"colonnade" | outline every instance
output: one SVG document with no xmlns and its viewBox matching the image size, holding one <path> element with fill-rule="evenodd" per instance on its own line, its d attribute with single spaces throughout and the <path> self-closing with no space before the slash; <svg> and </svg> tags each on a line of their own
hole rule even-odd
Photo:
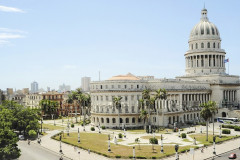
<svg viewBox="0 0 240 160">
<path fill-rule="evenodd" d="M 208 93 L 197 94 L 199 93 L 195 94 L 182 94 L 182 101 L 205 101 L 205 102 L 210 100 L 211 98 L 210 94 Z"/>
<path fill-rule="evenodd" d="M 236 90 L 224 90 L 223 93 L 223 99 L 229 101 L 235 101 L 236 100 L 236 96 L 237 92 Z"/>
<path fill-rule="evenodd" d="M 198 55 L 186 56 L 185 59 L 186 68 L 190 68 L 203 67 L 216 67 L 225 68 L 225 62 L 224 64 L 225 56 L 223 55 L 219 55 L 212 54 L 208 55 Z"/>
</svg>

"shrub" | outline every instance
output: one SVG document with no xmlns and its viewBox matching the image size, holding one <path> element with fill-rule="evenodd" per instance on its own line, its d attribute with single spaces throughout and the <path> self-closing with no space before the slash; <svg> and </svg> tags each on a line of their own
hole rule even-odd
<svg viewBox="0 0 240 160">
<path fill-rule="evenodd" d="M 233 125 L 222 125 L 222 128 L 227 128 L 234 129 L 236 127 Z"/>
<path fill-rule="evenodd" d="M 35 138 L 37 135 L 36 131 L 32 130 L 29 130 L 28 134 L 30 136 L 28 137 Z"/>
<path fill-rule="evenodd" d="M 91 131 L 95 131 L 95 127 L 91 127 Z"/>
<path fill-rule="evenodd" d="M 107 128 L 105 126 L 101 126 L 101 127 L 103 130 Z"/>
<path fill-rule="evenodd" d="M 234 126 L 234 130 L 236 131 L 240 131 L 240 126 Z"/>
<path fill-rule="evenodd" d="M 188 131 L 187 134 L 195 133 L 195 131 Z"/>
<path fill-rule="evenodd" d="M 204 126 L 206 126 L 206 122 L 200 122 L 197 124 Z"/>
<path fill-rule="evenodd" d="M 120 155 L 116 155 L 115 158 L 121 158 L 121 156 Z"/>
<path fill-rule="evenodd" d="M 138 159 L 148 159 L 146 157 L 140 156 L 135 157 Z"/>
<path fill-rule="evenodd" d="M 119 133 L 118 136 L 120 138 L 124 137 L 123 136 L 122 133 Z"/>
<path fill-rule="evenodd" d="M 187 137 L 186 133 L 182 133 L 181 136 L 182 138 L 186 138 Z"/>
<path fill-rule="evenodd" d="M 222 132 L 222 134 L 231 134 L 231 131 L 228 129 L 223 129 Z"/>
<path fill-rule="evenodd" d="M 157 157 L 153 156 L 152 159 L 157 159 Z"/>
<path fill-rule="evenodd" d="M 74 128 L 74 124 L 71 124 L 71 127 Z"/>
<path fill-rule="evenodd" d="M 149 141 L 151 144 L 158 144 L 158 139 L 156 138 L 150 138 Z"/>
</svg>

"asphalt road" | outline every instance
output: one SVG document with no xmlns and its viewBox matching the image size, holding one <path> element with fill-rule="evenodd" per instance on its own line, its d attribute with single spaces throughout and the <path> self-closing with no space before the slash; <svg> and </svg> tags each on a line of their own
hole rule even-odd
<svg viewBox="0 0 240 160">
<path fill-rule="evenodd" d="M 19 159 L 20 160 L 59 160 L 60 156 L 60 154 L 58 154 L 42 147 L 38 144 L 31 143 L 29 146 L 27 143 L 27 141 L 20 141 L 19 140 L 18 145 L 21 150 L 21 155 Z M 70 159 L 66 158 L 63 157 L 64 160 L 68 160 Z"/>
<path fill-rule="evenodd" d="M 216 157 L 213 159 L 218 160 L 228 160 L 229 159 L 228 156 L 232 153 L 236 153 L 237 157 L 235 160 L 240 160 L 240 150 L 238 149 L 231 151 L 218 156 L 214 156 Z"/>
</svg>

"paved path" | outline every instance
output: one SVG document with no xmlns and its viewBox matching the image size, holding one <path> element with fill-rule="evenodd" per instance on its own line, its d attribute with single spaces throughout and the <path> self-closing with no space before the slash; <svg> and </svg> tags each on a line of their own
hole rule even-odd
<svg viewBox="0 0 240 160">
<path fill-rule="evenodd" d="M 238 139 L 232 139 L 234 140 L 227 141 L 221 144 L 217 144 L 216 147 L 216 151 L 217 155 L 224 153 L 228 151 L 233 150 L 239 147 L 240 147 L 240 138 L 236 138 Z M 208 159 L 208 158 L 213 156 L 213 146 L 209 146 L 208 148 L 204 148 L 204 154 L 203 152 L 202 154 L 200 149 L 196 150 L 195 149 L 194 160 L 201 160 Z M 183 153 L 185 154 L 180 154 L 179 159 L 182 160 L 191 160 L 193 159 L 193 155 L 189 153 Z M 173 157 L 165 158 L 167 160 L 175 160 L 175 157 L 171 156 Z"/>
<path fill-rule="evenodd" d="M 62 156 L 60 154 L 53 152 L 40 146 L 36 144 L 32 143 L 29 145 L 28 146 L 27 141 L 20 141 L 19 140 L 18 145 L 21 150 L 21 155 L 19 159 L 20 160 L 60 160 L 58 159 Z M 65 160 L 71 160 L 66 158 L 65 158 Z"/>
<path fill-rule="evenodd" d="M 64 156 L 69 158 L 73 160 L 79 160 L 79 156 L 78 152 L 80 152 L 80 159 L 83 160 L 109 160 L 108 158 L 101 156 L 97 154 L 93 153 L 88 154 L 88 152 L 84 150 L 80 149 L 74 150 L 74 147 L 70 145 L 63 143 L 62 144 L 62 148 L 63 154 Z M 60 142 L 55 140 L 51 139 L 51 135 L 52 136 L 60 132 L 60 131 L 55 130 L 53 131 L 49 131 L 47 135 L 42 137 L 41 140 L 41 146 L 45 148 L 53 151 L 57 153 L 59 153 L 60 147 Z M 37 141 L 35 141 L 33 142 L 37 144 Z"/>
</svg>

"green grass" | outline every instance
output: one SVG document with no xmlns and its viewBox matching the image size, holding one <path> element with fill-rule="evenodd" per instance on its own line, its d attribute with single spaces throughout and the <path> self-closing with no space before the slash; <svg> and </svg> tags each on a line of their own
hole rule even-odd
<svg viewBox="0 0 240 160">
<path fill-rule="evenodd" d="M 194 138 L 195 136 L 196 140 L 196 141 L 200 142 L 200 143 L 205 145 L 209 145 L 213 143 L 213 135 L 208 135 L 208 141 L 206 141 L 206 134 L 195 134 L 193 135 L 188 135 L 192 138 Z M 218 135 L 216 138 L 216 143 L 221 142 L 232 139 L 236 137 L 240 137 L 238 136 L 228 136 L 222 135 L 221 139 Z"/>
<path fill-rule="evenodd" d="M 188 140 L 190 139 L 185 138 L 181 141 L 187 142 L 191 142 L 192 144 L 192 141 Z"/>
<path fill-rule="evenodd" d="M 149 139 L 154 137 L 152 136 L 143 136 L 140 138 L 145 139 Z M 155 136 L 155 138 L 160 139 L 161 139 L 161 136 Z"/>
<path fill-rule="evenodd" d="M 64 128 L 61 126 L 56 126 L 48 124 L 44 124 L 43 122 L 42 127 L 43 129 L 56 130 L 60 130 Z"/>
<path fill-rule="evenodd" d="M 65 133 L 63 138 L 62 139 L 63 142 L 74 145 L 81 148 L 86 149 L 90 149 L 90 150 L 99 154 L 113 158 L 117 155 L 121 155 L 122 158 L 129 158 L 129 156 L 132 156 L 132 146 L 118 145 L 111 143 L 111 148 L 112 152 L 108 152 L 108 143 L 107 138 L 108 140 L 108 135 L 104 134 L 92 133 L 82 133 L 81 131 L 80 135 L 81 139 L 81 143 L 79 145 L 77 142 L 77 133 L 71 133 L 69 137 L 68 137 Z M 158 145 L 154 146 L 155 149 L 153 153 L 152 146 L 150 145 L 140 145 L 140 150 L 137 144 L 136 146 L 136 156 L 140 156 L 148 158 L 150 158 L 154 156 L 159 158 L 161 157 L 162 158 L 171 155 L 175 153 L 174 146 L 175 145 L 164 145 L 164 152 L 166 153 L 160 153 L 160 145 Z M 193 146 L 180 146 L 179 152 L 183 151 L 192 147 Z M 59 141 L 59 136 L 56 136 L 55 139 Z"/>
</svg>

